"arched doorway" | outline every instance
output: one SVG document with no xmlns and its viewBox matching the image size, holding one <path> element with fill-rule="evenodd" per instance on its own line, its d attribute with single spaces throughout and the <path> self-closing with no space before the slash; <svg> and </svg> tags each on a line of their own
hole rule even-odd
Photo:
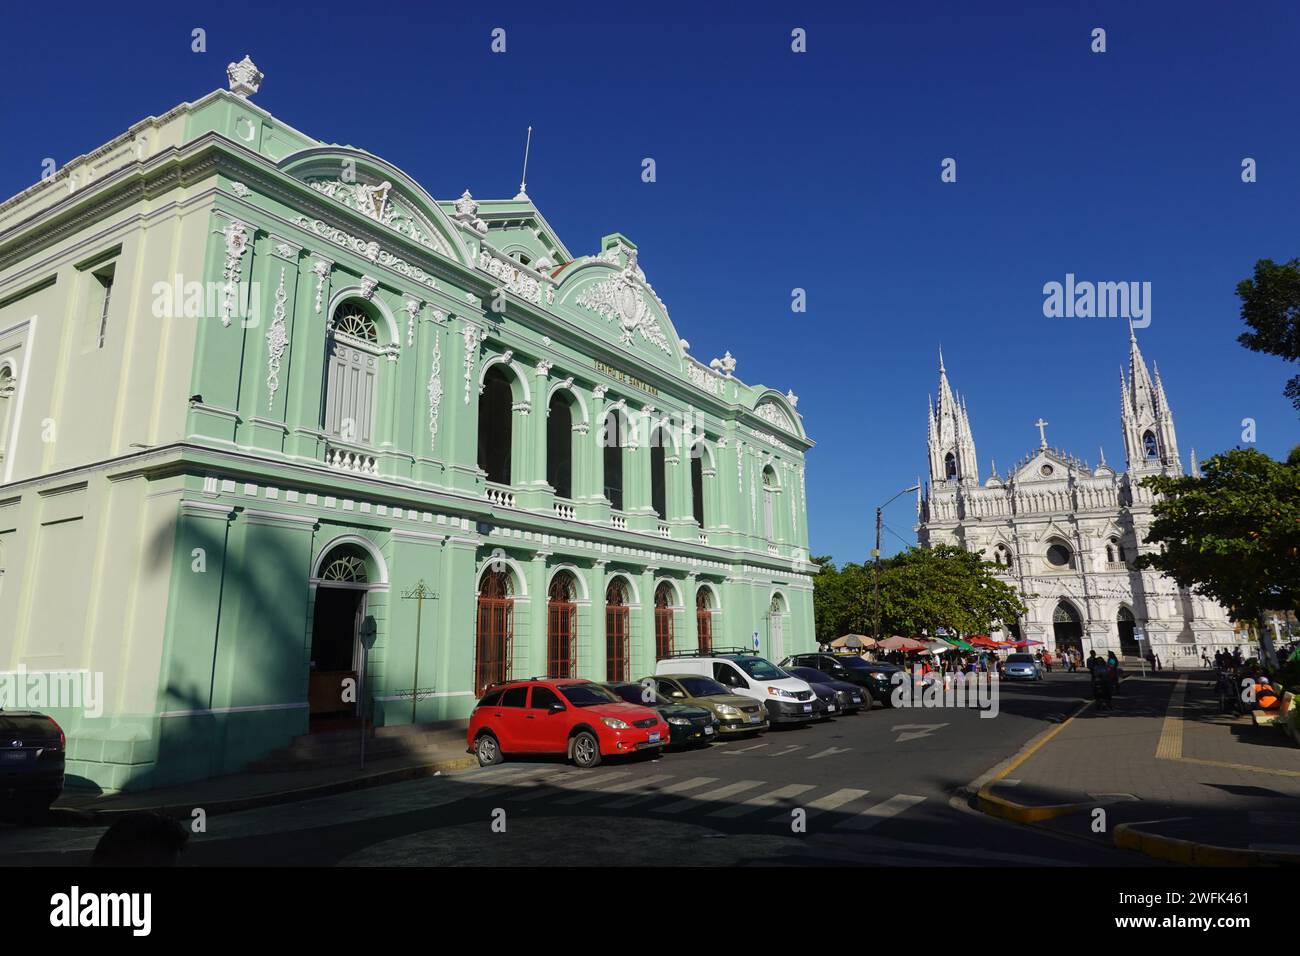
<svg viewBox="0 0 1300 956">
<path fill-rule="evenodd" d="M 374 585 L 368 564 L 366 550 L 358 544 L 348 542 L 328 548 L 319 561 L 312 582 L 315 588 L 308 688 L 309 718 L 313 731 L 356 716 L 359 702 L 360 660 L 359 634 L 366 613 L 367 593 Z"/>
<path fill-rule="evenodd" d="M 656 661 L 672 656 L 673 651 L 673 604 L 674 592 L 671 584 L 665 580 L 659 584 L 655 592 L 655 635 Z"/>
<path fill-rule="evenodd" d="M 1053 614 L 1053 628 L 1057 655 L 1071 647 L 1082 656 L 1082 624 L 1080 616 L 1076 608 L 1069 601 L 1061 600 L 1056 607 Z"/>
<path fill-rule="evenodd" d="M 628 606 L 628 590 L 626 581 L 619 576 L 609 582 L 606 593 L 606 681 L 627 681 L 630 651 L 630 610 Z"/>
<path fill-rule="evenodd" d="M 513 580 L 509 570 L 489 565 L 480 578 L 477 606 L 475 673 L 475 693 L 480 696 L 488 686 L 511 679 L 513 624 Z"/>
<path fill-rule="evenodd" d="M 697 589 L 696 598 L 696 610 L 698 645 L 700 653 L 709 654 L 712 649 L 712 594 L 709 588 L 703 586 Z"/>
<path fill-rule="evenodd" d="M 558 390 L 551 398 L 548 405 L 546 461 L 547 479 L 557 497 L 567 499 L 572 498 L 573 424 L 572 407 L 568 398 Z"/>
<path fill-rule="evenodd" d="M 785 598 L 778 592 L 772 596 L 768 617 L 769 621 L 769 643 L 768 647 L 770 656 L 773 661 L 779 661 L 784 657 L 783 638 L 783 624 L 786 611 Z"/>
<path fill-rule="evenodd" d="M 614 511 L 622 511 L 624 506 L 623 481 L 623 421 L 618 409 L 612 409 L 606 416 L 601 436 L 602 446 L 604 484 L 603 493 Z"/>
<path fill-rule="evenodd" d="M 577 584 L 573 574 L 567 571 L 558 571 L 552 579 L 548 594 L 547 663 L 547 676 L 555 678 L 571 678 L 577 675 Z"/>
<path fill-rule="evenodd" d="M 1127 606 L 1120 606 L 1117 616 L 1117 628 L 1121 651 L 1124 656 L 1136 657 L 1140 656 L 1141 650 L 1135 635 L 1136 627 L 1136 621 L 1132 611 Z"/>
<path fill-rule="evenodd" d="M 356 300 L 341 302 L 333 314 L 327 339 L 327 352 L 321 423 L 326 434 L 341 441 L 361 445 L 372 445 L 381 349 L 377 322 L 371 307 Z"/>
<path fill-rule="evenodd" d="M 488 482 L 509 486 L 512 481 L 512 457 L 513 393 L 512 380 L 500 363 L 489 368 L 485 374 L 479 407 L 478 438 L 478 467 L 484 471 Z"/>
</svg>

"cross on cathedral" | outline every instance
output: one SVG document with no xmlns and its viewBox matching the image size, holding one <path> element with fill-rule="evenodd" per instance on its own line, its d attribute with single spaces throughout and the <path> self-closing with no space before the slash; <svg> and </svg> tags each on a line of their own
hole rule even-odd
<svg viewBox="0 0 1300 956">
<path fill-rule="evenodd" d="M 1045 435 L 1045 428 L 1049 423 L 1043 420 L 1040 415 L 1040 419 L 1033 424 L 1040 430 L 1040 449 L 1046 449 L 1047 445 Z"/>
</svg>

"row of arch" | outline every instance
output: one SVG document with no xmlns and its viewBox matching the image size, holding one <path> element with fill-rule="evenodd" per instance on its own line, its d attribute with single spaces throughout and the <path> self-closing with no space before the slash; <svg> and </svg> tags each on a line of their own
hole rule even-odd
<svg viewBox="0 0 1300 956">
<path fill-rule="evenodd" d="M 1079 570 L 1075 549 L 1068 541 L 1059 537 L 1052 537 L 1047 540 L 1043 555 L 1050 568 L 1057 571 Z M 1133 555 L 1116 534 L 1107 538 L 1105 546 L 1106 564 L 1127 564 Z M 1010 569 L 1013 565 L 1014 554 L 1006 543 L 999 543 L 994 546 L 992 557 L 993 564 Z"/>
</svg>

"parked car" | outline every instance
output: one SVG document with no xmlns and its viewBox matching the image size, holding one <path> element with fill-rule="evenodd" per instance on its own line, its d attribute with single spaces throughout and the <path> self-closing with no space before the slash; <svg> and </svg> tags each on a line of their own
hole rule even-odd
<svg viewBox="0 0 1300 956">
<path fill-rule="evenodd" d="M 796 667 L 782 667 L 786 672 L 807 681 L 822 698 L 821 687 L 833 694 L 836 710 L 842 714 L 855 714 L 865 706 L 870 707 L 870 692 L 855 684 L 833 678 L 820 670 L 809 667 Z"/>
<path fill-rule="evenodd" d="M 499 763 L 510 753 L 563 754 L 581 768 L 595 767 L 606 756 L 663 748 L 670 740 L 670 727 L 654 709 L 625 702 L 590 680 L 538 679 L 509 681 L 489 688 L 474 708 L 467 731 L 468 751 L 476 754 L 481 767 Z"/>
<path fill-rule="evenodd" d="M 1041 666 L 1032 655 L 1025 653 L 1013 653 L 1006 658 L 1003 669 L 1002 678 L 1008 680 L 1030 680 L 1039 681 L 1043 680 L 1043 672 Z"/>
<path fill-rule="evenodd" d="M 817 652 L 793 655 L 784 659 L 780 666 L 812 667 L 835 679 L 855 684 L 868 690 L 873 700 L 880 702 L 883 706 L 890 707 L 895 674 L 904 670 L 895 664 L 871 662 L 856 655 Z"/>
<path fill-rule="evenodd" d="M 615 682 L 600 685 L 626 702 L 653 708 L 670 726 L 670 746 L 702 745 L 717 737 L 718 722 L 710 710 L 696 706 L 674 702 L 657 694 L 653 683 Z M 653 702 L 647 703 L 645 699 L 648 694 Z"/>
<path fill-rule="evenodd" d="M 0 814 L 13 819 L 23 819 L 43 814 L 62 793 L 65 773 L 66 737 L 60 726 L 53 718 L 35 711 L 0 710 Z"/>
<path fill-rule="evenodd" d="M 676 654 L 656 662 L 656 673 L 686 673 L 712 678 L 732 692 L 759 702 L 765 708 L 770 723 L 803 723 L 818 719 L 815 694 L 805 681 L 790 676 L 765 659 L 741 648 L 735 648 L 704 655 L 689 653 Z"/>
<path fill-rule="evenodd" d="M 717 732 L 720 736 L 756 734 L 767 729 L 770 725 L 764 708 L 752 698 L 735 694 L 711 678 L 688 674 L 661 674 L 649 679 L 655 681 L 657 692 L 662 699 L 708 709 L 718 721 Z"/>
</svg>

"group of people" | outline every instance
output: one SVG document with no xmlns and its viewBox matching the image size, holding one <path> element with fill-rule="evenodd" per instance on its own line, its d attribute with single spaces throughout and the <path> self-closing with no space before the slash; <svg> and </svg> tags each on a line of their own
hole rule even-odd
<svg viewBox="0 0 1300 956">
<path fill-rule="evenodd" d="M 1240 669 L 1243 665 L 1244 660 L 1239 644 L 1231 652 L 1225 649 L 1221 649 L 1214 654 L 1213 664 L 1214 668 L 1219 671 Z M 1211 666 L 1211 660 L 1203 650 L 1201 655 L 1203 663 L 1207 668 Z"/>
</svg>

